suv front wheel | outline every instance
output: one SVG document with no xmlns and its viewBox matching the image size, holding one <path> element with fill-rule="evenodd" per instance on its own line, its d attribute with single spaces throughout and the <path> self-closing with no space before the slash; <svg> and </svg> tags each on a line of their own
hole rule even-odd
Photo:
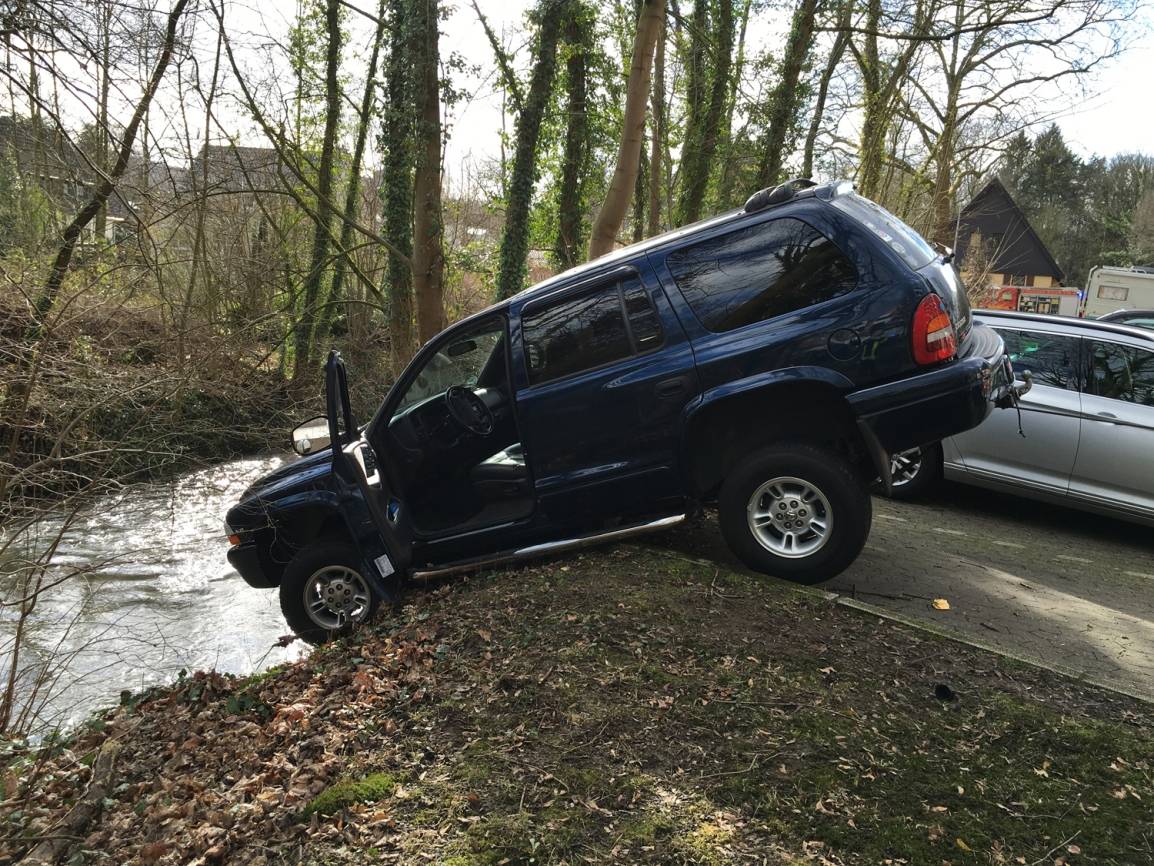
<svg viewBox="0 0 1154 866">
<path fill-rule="evenodd" d="M 361 572 L 359 558 L 351 545 L 337 541 L 322 541 L 299 551 L 285 568 L 280 587 L 280 603 L 283 615 L 294 633 L 310 644 L 317 645 L 348 633 L 356 626 L 370 619 L 378 606 L 379 598 Z"/>
<path fill-rule="evenodd" d="M 748 455 L 736 465 L 724 481 L 719 495 L 719 516 L 722 533 L 733 552 L 750 568 L 800 583 L 813 584 L 835 577 L 855 560 L 868 538 L 873 513 L 868 491 L 847 462 L 834 452 L 808 445 L 787 443 L 771 446 Z"/>
</svg>

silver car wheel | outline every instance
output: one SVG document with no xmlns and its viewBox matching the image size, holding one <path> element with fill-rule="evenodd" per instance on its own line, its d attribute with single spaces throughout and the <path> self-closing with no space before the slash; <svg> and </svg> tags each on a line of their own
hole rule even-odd
<svg viewBox="0 0 1154 866">
<path fill-rule="evenodd" d="M 833 525 L 833 513 L 827 498 L 814 484 L 795 477 L 783 476 L 769 480 L 758 487 L 750 497 L 747 507 L 747 518 L 750 531 L 760 544 L 772 553 L 785 558 L 798 559 L 813 555 L 828 542 Z"/>
<path fill-rule="evenodd" d="M 346 566 L 335 565 L 323 567 L 312 574 L 304 586 L 304 605 L 309 617 L 317 626 L 330 631 L 338 630 L 349 624 L 362 622 L 367 616 L 371 605 L 371 591 L 363 577 L 356 571 Z"/>
<path fill-rule="evenodd" d="M 901 487 L 911 482 L 921 470 L 923 457 L 921 448 L 915 448 L 895 453 L 891 457 L 891 477 L 893 487 Z"/>
</svg>

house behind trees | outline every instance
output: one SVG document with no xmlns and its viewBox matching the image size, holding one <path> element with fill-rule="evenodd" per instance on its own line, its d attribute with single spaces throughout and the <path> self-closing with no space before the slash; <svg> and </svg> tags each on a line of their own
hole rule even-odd
<svg viewBox="0 0 1154 866">
<path fill-rule="evenodd" d="M 995 176 L 986 183 L 960 213 L 956 229 L 956 245 L 958 262 L 970 292 L 972 302 L 978 307 L 1070 315 L 1076 315 L 1079 290 L 1062 286 L 1066 275 L 1001 181 Z"/>
</svg>

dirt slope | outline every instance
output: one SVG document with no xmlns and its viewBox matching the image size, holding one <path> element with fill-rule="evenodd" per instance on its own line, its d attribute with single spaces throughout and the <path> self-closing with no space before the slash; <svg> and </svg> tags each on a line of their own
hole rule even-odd
<svg viewBox="0 0 1154 866">
<path fill-rule="evenodd" d="M 0 863 L 16 863 L 37 842 L 61 848 L 60 862 L 133 864 L 598 863 L 1147 863 L 1154 857 L 1154 718 L 1149 707 L 835 606 L 811 595 L 649 548 L 620 547 L 522 570 L 496 572 L 411 595 L 409 606 L 356 637 L 284 670 L 245 681 L 205 673 L 129 701 L 69 740 L 35 754 L 15 752 L 6 760 Z M 66 821 L 77 800 L 95 814 L 82 830 Z"/>
</svg>

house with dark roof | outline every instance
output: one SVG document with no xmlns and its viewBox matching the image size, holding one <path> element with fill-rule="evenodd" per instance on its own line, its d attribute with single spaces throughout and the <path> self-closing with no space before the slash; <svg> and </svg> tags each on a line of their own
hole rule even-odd
<svg viewBox="0 0 1154 866">
<path fill-rule="evenodd" d="M 978 307 L 1076 315 L 1078 290 L 1063 287 L 1064 272 L 1001 181 L 995 176 L 987 182 L 961 212 L 958 225 L 957 260 Z"/>
<path fill-rule="evenodd" d="M 245 193 L 257 189 L 278 187 L 283 162 L 274 148 L 226 144 L 203 146 L 198 154 L 192 159 L 189 172 L 192 181 L 201 186 L 207 178 L 207 187 L 212 190 Z"/>
</svg>

